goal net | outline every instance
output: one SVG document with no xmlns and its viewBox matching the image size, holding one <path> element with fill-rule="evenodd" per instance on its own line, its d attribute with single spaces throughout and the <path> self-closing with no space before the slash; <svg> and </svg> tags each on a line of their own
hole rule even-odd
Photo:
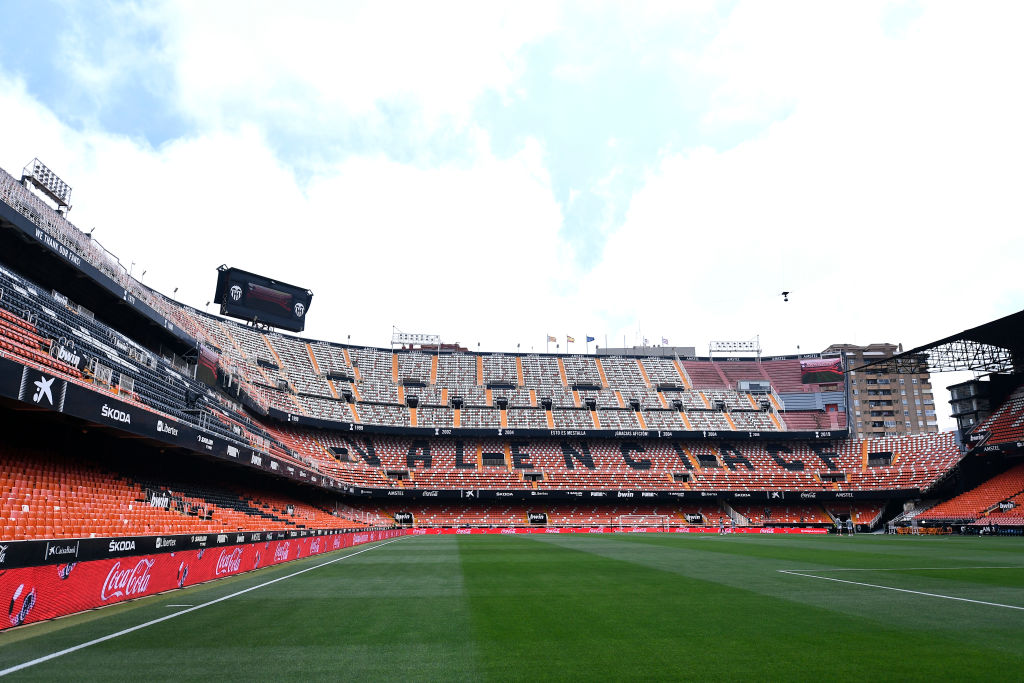
<svg viewBox="0 0 1024 683">
<path fill-rule="evenodd" d="M 669 516 L 663 515 L 620 515 L 617 519 L 618 526 L 620 530 L 628 530 L 634 528 L 654 528 L 667 531 L 671 522 Z"/>
</svg>

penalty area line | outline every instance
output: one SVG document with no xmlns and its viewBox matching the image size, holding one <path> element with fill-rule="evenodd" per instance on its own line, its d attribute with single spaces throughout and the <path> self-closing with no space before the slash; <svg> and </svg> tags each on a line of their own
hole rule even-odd
<svg viewBox="0 0 1024 683">
<path fill-rule="evenodd" d="M 256 585 L 204 603 L 109 634 L 53 653 L 0 670 L 0 677 L 16 672 L 59 657 L 130 633 L 221 602 L 296 576 L 384 546 L 404 538 L 399 537 L 307 568 Z"/>
<path fill-rule="evenodd" d="M 931 597 L 964 602 L 983 605 L 992 606 L 1024 611 L 1024 607 L 958 597 L 881 585 L 822 576 L 789 570 L 777 570 L 779 573 L 847 584 L 874 588 Z"/>
</svg>

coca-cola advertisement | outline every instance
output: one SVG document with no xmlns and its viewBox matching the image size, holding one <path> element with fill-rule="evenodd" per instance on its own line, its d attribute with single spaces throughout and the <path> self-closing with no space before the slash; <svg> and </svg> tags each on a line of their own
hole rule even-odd
<svg viewBox="0 0 1024 683">
<path fill-rule="evenodd" d="M 56 617 L 211 580 L 320 553 L 406 534 L 402 530 L 377 530 L 368 532 L 335 534 L 313 538 L 283 539 L 206 549 L 202 548 L 176 552 L 12 569 L 5 571 L 0 586 L 0 605 L 9 607 L 0 624 L 0 630 Z"/>
</svg>

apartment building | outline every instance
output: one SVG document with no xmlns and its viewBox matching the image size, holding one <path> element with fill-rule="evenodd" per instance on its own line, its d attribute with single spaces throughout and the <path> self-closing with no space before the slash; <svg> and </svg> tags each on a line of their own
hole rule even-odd
<svg viewBox="0 0 1024 683">
<path fill-rule="evenodd" d="M 851 436 L 859 438 L 912 435 L 938 432 L 938 422 L 935 399 L 929 373 L 890 373 L 884 369 L 870 369 L 848 372 L 848 404 L 850 408 L 849 428 Z M 832 344 L 823 353 L 842 353 L 845 369 L 857 368 L 902 352 L 901 344 L 878 343 L 865 346 L 849 344 Z"/>
</svg>

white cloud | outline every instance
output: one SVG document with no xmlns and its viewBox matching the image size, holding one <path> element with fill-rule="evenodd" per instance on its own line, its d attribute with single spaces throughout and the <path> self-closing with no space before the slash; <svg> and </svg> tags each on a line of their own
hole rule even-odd
<svg viewBox="0 0 1024 683">
<path fill-rule="evenodd" d="M 534 4 L 527 13 L 522 8 L 484 3 L 307 3 L 300 15 L 290 6 L 269 2 L 207 2 L 169 5 L 165 8 L 170 50 L 176 53 L 182 108 L 197 120 L 212 123 L 255 112 L 276 118 L 291 117 L 300 122 L 319 120 L 326 126 L 337 124 L 338 115 L 381 117 L 381 102 L 411 102 L 432 121 L 447 114 L 465 118 L 474 100 L 486 89 L 501 90 L 513 83 L 519 70 L 518 51 L 523 44 L 549 31 L 557 19 L 555 10 L 544 4 Z"/>
</svg>

